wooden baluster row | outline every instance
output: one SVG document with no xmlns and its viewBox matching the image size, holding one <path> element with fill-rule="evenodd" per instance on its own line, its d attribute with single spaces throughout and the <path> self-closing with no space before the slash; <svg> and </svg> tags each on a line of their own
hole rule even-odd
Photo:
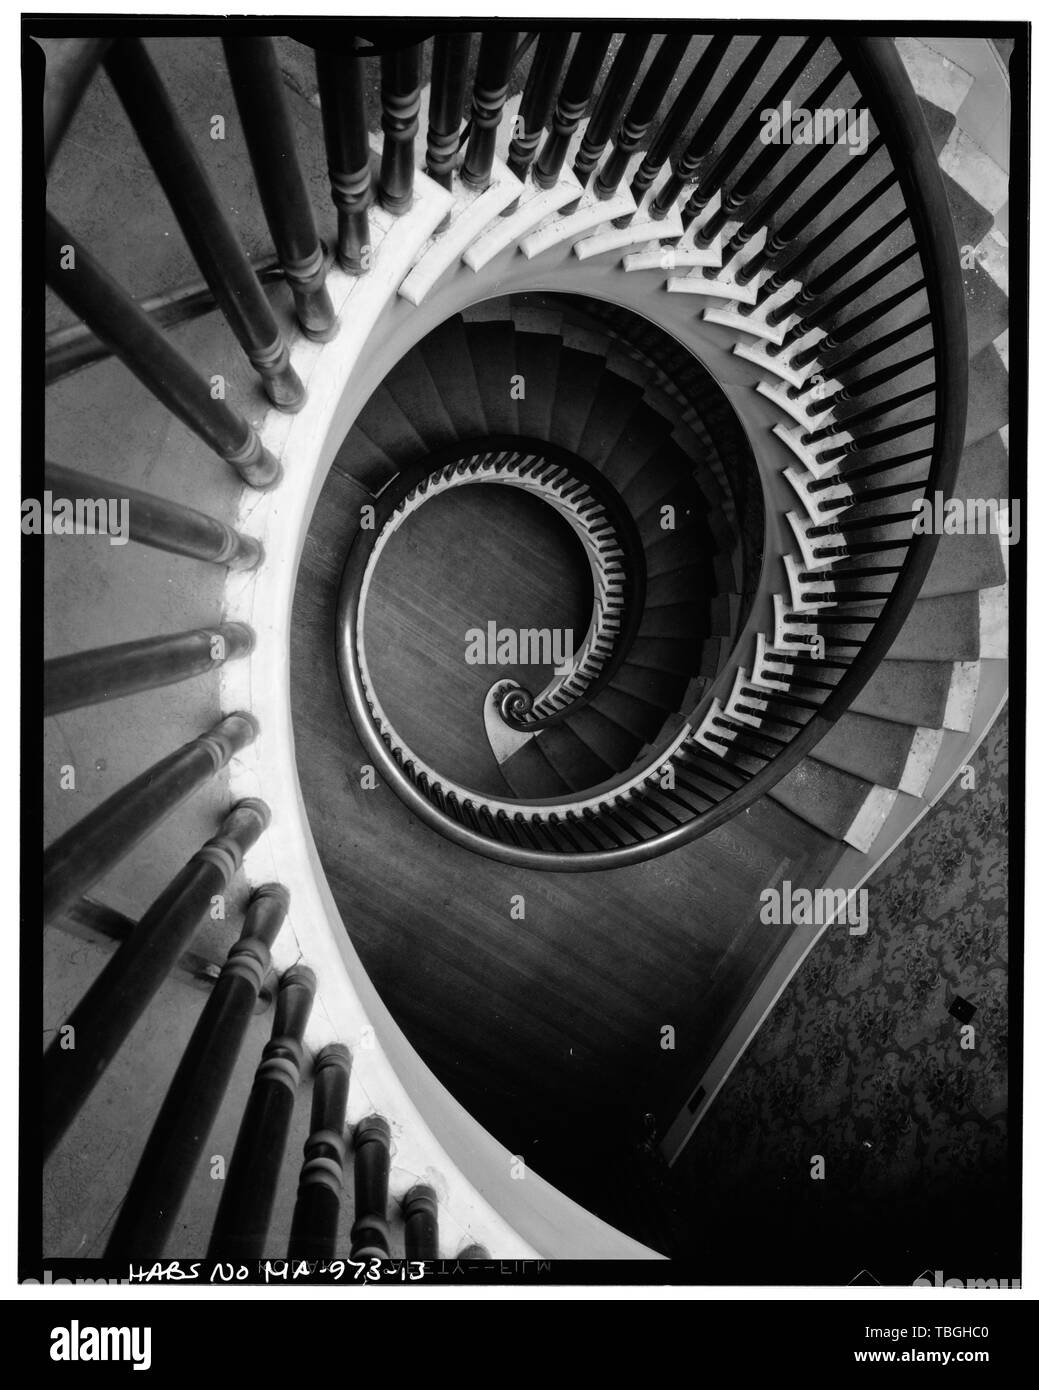
<svg viewBox="0 0 1039 1390">
<path fill-rule="evenodd" d="M 614 134 L 620 122 L 623 105 L 628 96 L 648 49 L 652 36 L 648 33 L 627 33 L 622 42 L 598 97 L 573 165 L 573 171 L 582 186 L 586 186 L 601 157 L 607 143 Z"/>
<path fill-rule="evenodd" d="M 101 1076 L 211 909 L 213 896 L 225 892 L 247 852 L 269 824 L 270 811 L 263 801 L 249 799 L 238 802 L 223 820 L 219 832 L 196 853 L 145 913 L 130 938 L 120 946 L 72 1013 L 45 1055 L 43 1065 L 43 1126 L 45 1153 L 49 1155 L 67 1130 Z"/>
<path fill-rule="evenodd" d="M 216 668 L 228 660 L 244 656 L 254 648 L 254 634 L 246 624 L 232 623 L 96 648 L 44 662 L 44 716 L 48 716 L 182 681 Z"/>
<path fill-rule="evenodd" d="M 612 37 L 608 31 L 593 30 L 581 32 L 556 102 L 551 128 L 532 171 L 532 179 L 538 188 L 549 189 L 556 185 L 572 138 L 589 103 Z"/>
<path fill-rule="evenodd" d="M 700 104 L 730 42 L 726 35 L 716 35 L 711 38 L 672 105 L 665 115 L 629 186 L 637 207 L 653 183 Z M 631 220 L 630 216 L 620 222 L 622 226 Z"/>
<path fill-rule="evenodd" d="M 758 273 L 768 266 L 822 213 L 839 205 L 840 195 L 853 178 L 860 178 L 868 164 L 883 147 L 883 138 L 877 136 L 861 156 L 847 159 L 830 178 L 813 193 L 803 199 L 789 218 L 780 225 L 770 227 L 766 243 L 738 269 L 735 282 L 742 285 L 750 283 Z M 830 237 L 830 222 L 823 228 L 823 236 Z"/>
<path fill-rule="evenodd" d="M 517 127 L 509 147 L 507 164 L 509 169 L 521 182 L 525 182 L 529 169 L 535 158 L 542 133 L 546 125 L 559 84 L 571 37 L 570 31 L 552 29 L 539 33 L 534 57 L 524 88 L 518 113 Z"/>
<path fill-rule="evenodd" d="M 48 285 L 173 414 L 237 471 L 244 481 L 257 488 L 273 487 L 281 478 L 281 465 L 269 454 L 248 422 L 219 396 L 214 397 L 211 386 L 124 290 L 49 212 L 45 230 L 45 266 Z"/>
<path fill-rule="evenodd" d="M 301 408 L 305 394 L 268 300 L 194 146 L 141 40 L 125 37 L 114 42 L 104 58 L 106 68 L 141 145 L 172 208 L 191 251 L 231 329 L 261 379 L 271 403 L 289 412 Z"/>
<path fill-rule="evenodd" d="M 224 51 L 241 122 L 271 236 L 294 301 L 298 321 L 309 339 L 328 342 L 337 332 L 336 318 L 325 284 L 326 274 L 325 258 L 299 160 L 279 62 L 272 38 L 242 35 L 223 39 Z"/>
<path fill-rule="evenodd" d="M 929 313 L 925 313 L 914 319 L 898 324 L 896 328 L 878 337 L 867 340 L 861 347 L 844 357 L 825 362 L 825 373 L 832 379 L 848 379 L 849 374 L 873 357 L 881 355 L 894 345 L 911 337 L 928 327 L 931 321 Z M 791 388 L 795 396 L 812 391 L 812 381 L 808 376 L 799 388 Z"/>
<path fill-rule="evenodd" d="M 114 793 L 51 844 L 43 855 L 43 915 L 45 924 L 84 894 L 187 798 L 225 766 L 233 756 L 254 740 L 259 728 L 253 716 L 237 712 L 173 752 Z"/>
<path fill-rule="evenodd" d="M 594 191 L 600 199 L 609 199 L 615 194 L 631 160 L 637 151 L 659 109 L 690 42 L 689 37 L 676 33 L 664 37 L 621 125 L 610 155 L 595 180 Z"/>
<path fill-rule="evenodd" d="M 737 167 L 746 153 L 760 141 L 762 110 L 779 107 L 810 63 L 823 42 L 823 36 L 806 39 L 751 110 L 737 130 L 731 134 L 693 191 L 682 210 L 683 225 L 686 229 L 706 207 L 710 200 Z"/>
<path fill-rule="evenodd" d="M 719 208 L 697 233 L 695 240 L 697 246 L 703 248 L 709 245 L 729 220 L 740 220 L 742 207 L 754 194 L 787 152 L 787 147 L 779 142 L 764 145 L 723 199 Z M 801 103 L 807 110 L 821 107 L 838 86 L 848 71 L 842 60 L 837 62 L 823 77 L 814 89 Z M 709 279 L 717 276 L 718 268 L 708 267 L 704 273 Z M 795 175 L 805 161 L 800 159 L 794 169 Z M 752 228 L 747 234 L 747 241 L 753 233 Z M 828 147 L 817 147 L 825 153 Z M 761 212 L 760 206 L 754 216 Z"/>
<path fill-rule="evenodd" d="M 311 969 L 298 965 L 290 968 L 280 980 L 270 1041 L 265 1045 L 240 1126 L 207 1251 L 210 1260 L 255 1261 L 269 1254 L 266 1244 L 278 1183 L 288 1139 L 303 1062 L 303 1038 L 311 1012 L 317 983 Z"/>
<path fill-rule="evenodd" d="M 286 915 L 290 895 L 282 886 L 269 883 L 251 894 L 239 940 L 234 944 L 198 1020 L 161 1107 L 106 1247 L 107 1259 L 157 1260 L 163 1253 L 230 1082 L 260 990 L 270 966 L 270 951 Z"/>
<path fill-rule="evenodd" d="M 878 284 L 916 256 L 916 247 L 912 244 L 888 255 L 888 259 L 835 294 L 823 304 L 814 303 L 825 286 L 844 277 L 849 264 L 861 264 L 858 253 L 865 246 L 865 242 L 813 281 L 808 282 L 791 303 L 788 313 L 803 314 L 789 329 L 784 340 L 786 345 L 796 342 L 823 320 L 832 321 L 838 312 L 862 299 Z M 913 280 L 897 292 L 893 300 L 875 301 L 852 320 L 847 320 L 838 327 L 831 327 L 825 338 L 817 341 L 812 349 L 815 354 L 828 350 L 847 340 L 849 327 L 855 332 L 879 322 L 885 314 L 924 287 L 924 282 Z M 880 228 L 878 236 L 888 229 Z"/>
<path fill-rule="evenodd" d="M 683 190 L 691 181 L 706 159 L 713 145 L 736 110 L 753 86 L 778 40 L 773 38 L 759 38 L 752 47 L 700 121 L 681 158 L 672 168 L 672 173 L 650 205 L 650 216 L 656 219 L 664 218 Z"/>
<path fill-rule="evenodd" d="M 177 503 L 47 461 L 45 468 L 45 486 L 54 496 L 73 501 L 80 499 L 118 498 L 126 502 L 129 540 L 168 552 L 237 569 L 252 569 L 263 561 L 263 547 L 258 540 L 240 533 L 213 517 Z"/>
<path fill-rule="evenodd" d="M 897 175 L 891 171 L 827 224 L 827 237 L 831 245 L 836 245 L 839 239 L 864 213 L 873 209 L 890 188 L 897 184 Z M 802 248 L 777 267 L 761 287 L 760 296 L 762 301 L 768 298 L 791 280 L 797 277 L 803 269 L 810 268 L 817 256 L 818 249 L 814 241 L 808 239 Z M 767 322 L 773 323 L 770 311 Z"/>
</svg>

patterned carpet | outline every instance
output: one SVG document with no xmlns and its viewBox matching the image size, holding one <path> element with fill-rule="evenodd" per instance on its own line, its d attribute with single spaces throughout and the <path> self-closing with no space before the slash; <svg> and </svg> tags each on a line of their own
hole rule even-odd
<svg viewBox="0 0 1039 1390">
<path fill-rule="evenodd" d="M 869 883 L 870 930 L 859 938 L 836 926 L 816 946 L 730 1078 L 674 1172 L 693 1210 L 721 1213 L 685 1239 L 683 1255 L 740 1281 L 849 1283 L 864 1267 L 880 1283 L 907 1284 L 929 1268 L 967 1278 L 1018 1275 L 1008 1144 L 1007 718 L 1004 710 L 973 758 L 974 788 L 963 775 Z M 817 1155 L 825 1159 L 825 1179 L 810 1176 Z"/>
</svg>

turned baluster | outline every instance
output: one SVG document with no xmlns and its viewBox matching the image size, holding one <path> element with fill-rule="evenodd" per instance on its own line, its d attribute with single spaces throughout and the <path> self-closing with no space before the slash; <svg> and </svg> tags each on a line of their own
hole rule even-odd
<svg viewBox="0 0 1039 1390">
<path fill-rule="evenodd" d="M 43 1127 L 46 1153 L 50 1153 L 68 1128 L 119 1049 L 210 911 L 214 896 L 225 892 L 248 850 L 269 824 L 270 809 L 259 800 L 244 800 L 236 804 L 223 820 L 219 833 L 198 850 L 146 912 L 128 940 L 120 946 L 72 1013 L 45 1054 L 43 1066 Z"/>
<path fill-rule="evenodd" d="M 193 256 L 235 336 L 260 377 L 269 400 L 280 409 L 296 411 L 304 404 L 304 387 L 290 362 L 288 350 L 266 295 L 207 174 L 194 145 L 140 38 L 118 39 L 106 53 L 105 66 L 140 143 L 171 206 Z"/>
<path fill-rule="evenodd" d="M 126 292 L 49 212 L 45 229 L 45 274 L 50 287 L 171 412 L 237 471 L 244 481 L 257 488 L 273 487 L 281 478 L 281 466 L 261 444 L 255 430 L 214 391 L 212 386 L 172 344 Z"/>
<path fill-rule="evenodd" d="M 708 246 L 722 229 L 726 222 L 738 216 L 744 205 L 787 152 L 787 146 L 779 142 L 766 143 L 723 199 L 719 208 L 696 234 L 695 244 L 702 248 Z M 821 107 L 846 74 L 847 68 L 840 60 L 824 77 L 814 90 L 802 103 L 808 110 Z M 717 276 L 717 268 L 707 268 L 712 273 Z M 694 215 L 691 208 L 688 215 Z"/>
<path fill-rule="evenodd" d="M 866 211 L 872 211 L 885 193 L 897 183 L 897 175 L 892 171 L 847 208 L 837 217 L 828 222 L 826 230 L 828 243 L 835 246 L 840 238 Z M 802 270 L 810 267 L 817 257 L 818 247 L 813 240 L 808 240 L 801 250 L 782 263 L 761 287 L 761 299 L 766 299 L 791 280 L 797 277 Z M 903 209 L 902 218 L 908 217 L 908 212 Z"/>
<path fill-rule="evenodd" d="M 427 1184 L 418 1184 L 411 1188 L 404 1197 L 402 1204 L 405 1221 L 405 1252 L 408 1260 L 429 1261 L 438 1259 L 438 1204 L 435 1190 Z"/>
<path fill-rule="evenodd" d="M 631 160 L 638 149 L 658 111 L 690 42 L 687 36 L 672 34 L 664 37 L 623 121 L 607 161 L 595 179 L 593 190 L 600 199 L 606 200 L 614 196 Z"/>
<path fill-rule="evenodd" d="M 550 130 L 532 171 L 532 180 L 539 188 L 550 189 L 556 185 L 572 138 L 589 103 L 612 37 L 609 32 L 594 31 L 581 32 L 557 99 Z"/>
<path fill-rule="evenodd" d="M 106 1248 L 106 1259 L 153 1260 L 163 1253 L 227 1091 L 262 986 L 270 966 L 270 951 L 285 918 L 290 895 L 281 885 L 269 884 L 256 889 L 250 898 L 240 936 L 232 947 L 195 1027 L 154 1124 Z"/>
<path fill-rule="evenodd" d="M 372 1115 L 359 1122 L 353 1136 L 355 1198 L 355 1218 L 352 1229 L 350 1259 L 363 1260 L 389 1257 L 389 1234 L 387 1218 L 388 1183 L 390 1163 L 390 1130 L 387 1122 L 382 1116 Z"/>
<path fill-rule="evenodd" d="M 272 239 L 293 298 L 299 324 L 310 339 L 325 342 L 334 336 L 337 328 L 334 311 L 325 284 L 326 276 L 325 255 L 319 237 L 295 142 L 280 66 L 272 38 L 241 35 L 223 39 L 225 56 L 254 173 Z"/>
<path fill-rule="evenodd" d="M 257 539 L 242 534 L 213 517 L 149 493 L 97 478 L 48 461 L 45 465 L 45 484 L 54 496 L 73 501 L 80 499 L 93 502 L 101 498 L 125 501 L 130 541 L 176 554 L 237 569 L 252 569 L 263 560 L 263 547 Z"/>
<path fill-rule="evenodd" d="M 637 207 L 655 181 L 676 142 L 691 120 L 704 96 L 730 41 L 725 35 L 715 35 L 710 40 L 659 127 L 631 182 L 631 192 Z M 620 221 L 620 226 L 630 221 L 629 217 Z"/>
<path fill-rule="evenodd" d="M 489 186 L 494 157 L 496 133 L 501 120 L 518 39 L 516 32 L 499 29 L 493 29 L 482 34 L 472 97 L 471 130 L 460 179 L 469 187 L 478 191 Z"/>
<path fill-rule="evenodd" d="M 338 216 L 337 261 L 341 268 L 352 274 L 365 273 L 371 265 L 371 243 L 368 212 L 372 199 L 369 143 L 361 58 L 319 49 L 316 54 L 316 67 L 321 103 L 322 119 L 332 197 Z"/>
<path fill-rule="evenodd" d="M 559 29 L 539 32 L 535 54 L 523 92 L 517 119 L 517 127 L 508 151 L 508 169 L 524 183 L 529 169 L 533 161 L 555 97 L 571 37 L 571 32 Z"/>
<path fill-rule="evenodd" d="M 114 867 L 149 833 L 256 737 L 258 726 L 252 715 L 237 712 L 152 766 L 134 780 L 122 787 L 55 840 L 43 854 L 43 922 L 49 922 Z"/>
<path fill-rule="evenodd" d="M 381 88 L 383 145 L 378 194 L 379 204 L 395 215 L 401 215 L 409 209 L 413 200 L 414 178 L 414 142 L 419 125 L 421 44 L 411 44 L 383 55 L 381 59 Z"/>
<path fill-rule="evenodd" d="M 771 229 L 764 246 L 740 267 L 736 276 L 736 283 L 747 284 L 767 265 L 771 264 L 814 219 L 837 204 L 843 190 L 852 179 L 860 176 L 870 160 L 883 145 L 882 139 L 876 138 L 862 156 L 847 160 L 818 190 L 803 201 L 792 215 L 778 226 Z M 830 228 L 826 225 L 824 234 L 829 240 Z"/>
<path fill-rule="evenodd" d="M 770 38 L 759 38 L 710 107 L 689 142 L 683 155 L 650 206 L 650 214 L 655 220 L 665 217 L 683 190 L 700 168 L 723 129 L 743 99 L 752 88 L 777 41 Z"/>
<path fill-rule="evenodd" d="M 351 1066 L 351 1054 L 347 1048 L 337 1043 L 325 1047 L 316 1060 L 310 1131 L 305 1147 L 288 1248 L 289 1259 L 330 1260 L 335 1254 L 343 1186 L 346 1145 L 344 1130 Z"/>
<path fill-rule="evenodd" d="M 252 630 L 244 624 L 232 623 L 88 650 L 44 662 L 43 713 L 48 716 L 185 680 L 218 667 L 226 661 L 248 654 L 255 644 Z"/>
<path fill-rule="evenodd" d="M 434 40 L 427 139 L 426 172 L 439 184 L 450 191 L 458 152 L 465 96 L 465 85 L 473 34 L 464 32 L 437 35 Z"/>
<path fill-rule="evenodd" d="M 317 987 L 314 973 L 304 965 L 292 966 L 280 979 L 270 1040 L 265 1045 L 242 1118 L 208 1248 L 208 1259 L 239 1261 L 257 1260 L 269 1254 L 266 1242 L 293 1115 L 303 1059 L 303 1039 Z"/>
<path fill-rule="evenodd" d="M 806 40 L 752 108 L 736 131 L 730 135 L 692 192 L 682 211 L 683 223 L 686 228 L 705 208 L 713 195 L 736 168 L 749 149 L 759 142 L 762 128 L 761 112 L 779 106 L 808 65 L 823 42 L 822 36 Z"/>
<path fill-rule="evenodd" d="M 582 186 L 586 186 L 607 144 L 620 122 L 624 102 L 627 98 L 649 46 L 651 35 L 647 33 L 629 33 L 624 37 L 597 99 L 573 164 L 573 172 Z"/>
</svg>

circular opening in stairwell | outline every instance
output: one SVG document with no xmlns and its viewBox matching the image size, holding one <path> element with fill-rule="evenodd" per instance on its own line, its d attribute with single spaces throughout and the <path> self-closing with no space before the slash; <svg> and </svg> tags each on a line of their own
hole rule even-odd
<svg viewBox="0 0 1039 1390">
<path fill-rule="evenodd" d="M 313 515 L 297 585 L 292 650 L 293 709 L 301 780 L 314 825 L 359 782 L 365 791 L 387 783 L 412 810 L 444 812 L 463 833 L 443 832 L 477 849 L 492 820 L 557 823 L 561 817 L 595 815 L 652 772 L 731 657 L 759 573 L 761 497 L 753 455 L 739 417 L 712 376 L 682 345 L 644 318 L 615 304 L 567 295 L 524 293 L 473 306 L 442 323 L 393 366 L 346 434 Z M 331 631 L 337 646 L 341 693 L 320 661 Z M 386 795 L 358 802 L 382 815 Z M 510 482 L 508 487 L 459 487 L 462 482 Z M 447 476 L 459 469 L 476 469 L 482 476 Z M 526 633 L 541 645 L 521 647 Z"/>
<path fill-rule="evenodd" d="M 574 530 L 542 499 L 513 487 L 471 486 L 450 489 L 411 513 L 382 549 L 367 592 L 364 635 L 368 672 L 384 713 L 406 747 L 449 780 L 488 795 L 510 796 L 484 732 L 483 706 L 488 687 L 499 678 L 510 678 L 537 692 L 553 679 L 554 661 L 573 654 L 588 628 L 595 594 L 586 556 Z"/>
</svg>

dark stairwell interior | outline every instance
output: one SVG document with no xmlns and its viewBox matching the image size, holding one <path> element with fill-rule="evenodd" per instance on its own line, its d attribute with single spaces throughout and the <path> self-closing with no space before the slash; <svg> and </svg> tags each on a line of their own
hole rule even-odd
<svg viewBox="0 0 1039 1390">
<path fill-rule="evenodd" d="M 730 411 L 692 358 L 683 375 L 666 336 L 614 309 L 543 295 L 481 305 L 437 329 L 396 367 L 360 413 L 329 474 L 304 551 L 294 610 L 292 676 L 298 764 L 311 828 L 352 942 L 408 1038 L 461 1102 L 516 1155 L 591 1209 L 660 1249 L 670 1240 L 658 1165 L 645 1141 L 679 1102 L 691 1062 L 735 1003 L 737 980 L 766 966 L 779 944 L 758 921 L 752 884 L 780 849 L 802 882 L 822 881 L 834 844 L 776 806 L 751 811 L 739 846 L 725 834 L 676 856 L 617 872 L 564 877 L 499 866 L 457 849 L 417 822 L 383 784 L 364 790 L 359 772 L 367 762 L 336 682 L 333 657 L 339 577 L 363 505 L 392 494 L 396 472 L 459 440 L 514 436 L 564 448 L 600 472 L 628 517 L 645 565 L 643 610 L 613 679 L 567 719 L 546 728 L 521 782 L 547 798 L 621 774 L 682 708 L 699 702 L 734 639 L 745 591 L 755 584 L 761 508 L 752 461 Z M 366 631 L 373 683 L 414 752 L 444 771 L 508 796 L 508 767 L 496 767 L 482 723 L 483 696 L 502 669 L 466 665 L 464 635 L 468 627 L 583 627 L 590 601 L 588 561 L 569 528 L 543 503 L 512 488 L 466 486 L 429 500 L 391 537 L 373 572 Z M 681 1062 L 660 1046 L 663 1028 L 681 1033 Z M 520 672 L 534 694 L 549 671 Z M 733 525 L 733 491 L 739 492 L 742 528 Z M 659 522 L 670 506 L 675 529 Z M 518 372 L 526 391 L 509 391 Z"/>
</svg>

